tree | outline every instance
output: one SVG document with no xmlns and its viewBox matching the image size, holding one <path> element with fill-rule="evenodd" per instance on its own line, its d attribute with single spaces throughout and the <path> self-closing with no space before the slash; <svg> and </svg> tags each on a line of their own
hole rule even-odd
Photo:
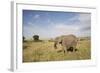
<svg viewBox="0 0 100 73">
<path fill-rule="evenodd" d="M 34 41 L 38 41 L 39 40 L 39 36 L 38 35 L 34 35 L 33 37 Z"/>
<path fill-rule="evenodd" d="M 23 41 L 25 41 L 25 37 L 23 35 Z"/>
</svg>

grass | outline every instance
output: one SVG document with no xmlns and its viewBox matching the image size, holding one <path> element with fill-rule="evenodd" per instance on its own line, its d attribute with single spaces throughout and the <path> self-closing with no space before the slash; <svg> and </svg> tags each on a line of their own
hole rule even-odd
<svg viewBox="0 0 100 73">
<path fill-rule="evenodd" d="M 41 62 L 46 61 L 56 61 L 71 60 L 82 60 L 91 59 L 91 46 L 90 48 L 91 44 L 90 46 L 90 40 L 81 40 L 83 41 L 79 41 L 77 47 L 78 51 L 74 52 L 66 52 L 65 55 L 62 51 L 60 52 L 56 52 L 61 50 L 61 45 L 58 49 L 54 49 L 54 42 L 45 41 L 39 42 L 35 42 L 29 41 L 31 42 L 27 41 L 29 42 L 23 42 L 23 62 L 39 62 L 43 61 Z"/>
</svg>

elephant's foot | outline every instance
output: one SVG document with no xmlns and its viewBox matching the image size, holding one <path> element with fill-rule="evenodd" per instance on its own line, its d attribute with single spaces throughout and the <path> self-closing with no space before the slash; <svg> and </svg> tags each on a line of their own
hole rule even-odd
<svg viewBox="0 0 100 73">
<path fill-rule="evenodd" d="M 79 50 L 77 49 L 75 49 L 75 52 Z"/>
<path fill-rule="evenodd" d="M 78 51 L 78 49 L 74 49 L 73 47 L 69 47 L 71 48 L 67 49 L 67 52 L 74 52 Z"/>
<path fill-rule="evenodd" d="M 73 52 L 74 51 L 73 47 L 71 47 L 66 50 L 69 52 Z"/>
</svg>

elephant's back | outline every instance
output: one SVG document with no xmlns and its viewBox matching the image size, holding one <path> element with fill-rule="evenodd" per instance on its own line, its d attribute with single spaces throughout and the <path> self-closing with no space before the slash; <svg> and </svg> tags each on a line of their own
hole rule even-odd
<svg viewBox="0 0 100 73">
<path fill-rule="evenodd" d="M 74 45 L 77 44 L 77 37 L 73 35 L 69 35 L 62 38 L 62 44 L 68 46 Z"/>
</svg>

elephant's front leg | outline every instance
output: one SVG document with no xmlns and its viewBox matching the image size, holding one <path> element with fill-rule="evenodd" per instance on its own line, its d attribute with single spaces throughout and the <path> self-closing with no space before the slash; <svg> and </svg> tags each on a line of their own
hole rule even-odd
<svg viewBox="0 0 100 73">
<path fill-rule="evenodd" d="M 64 46 L 63 45 L 62 49 L 64 53 L 68 52 L 66 51 L 66 47 Z"/>
</svg>

